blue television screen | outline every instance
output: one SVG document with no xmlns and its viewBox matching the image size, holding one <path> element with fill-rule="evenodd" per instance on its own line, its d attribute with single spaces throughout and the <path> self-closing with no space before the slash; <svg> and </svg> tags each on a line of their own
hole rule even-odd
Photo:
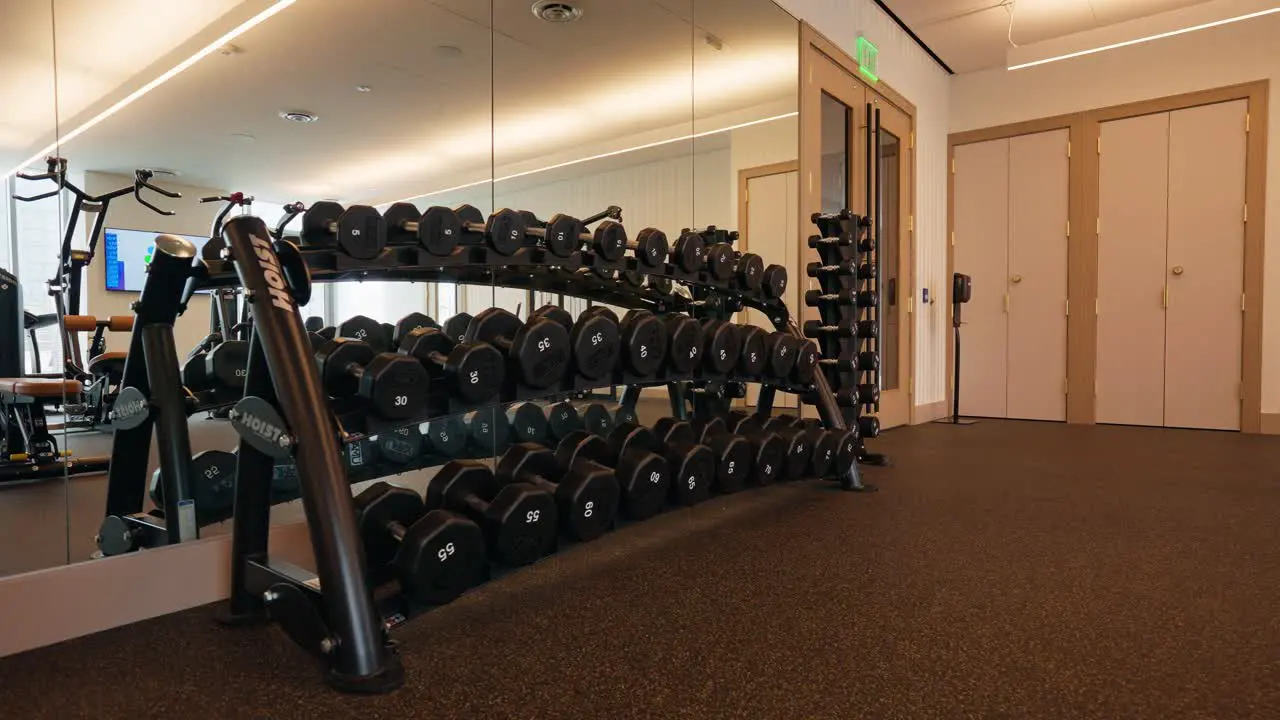
<svg viewBox="0 0 1280 720">
<path fill-rule="evenodd" d="M 105 258 L 105 289 L 109 291 L 138 292 L 142 290 L 146 275 L 146 268 L 154 251 L 154 242 L 157 232 L 107 228 L 103 232 L 103 254 Z M 198 252 L 208 240 L 208 237 L 178 235 L 189 240 L 195 245 Z"/>
</svg>

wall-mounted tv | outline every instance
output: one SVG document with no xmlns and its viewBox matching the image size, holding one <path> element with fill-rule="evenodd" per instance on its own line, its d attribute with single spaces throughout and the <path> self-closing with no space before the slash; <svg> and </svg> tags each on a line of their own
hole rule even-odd
<svg viewBox="0 0 1280 720">
<path fill-rule="evenodd" d="M 154 248 L 154 242 L 157 232 L 107 228 L 103 232 L 103 254 L 105 258 L 105 289 L 109 291 L 138 292 L 142 290 L 146 275 L 146 267 L 150 262 Z M 190 241 L 195 245 L 198 256 L 200 250 L 209 238 L 200 236 L 178 235 Z"/>
</svg>

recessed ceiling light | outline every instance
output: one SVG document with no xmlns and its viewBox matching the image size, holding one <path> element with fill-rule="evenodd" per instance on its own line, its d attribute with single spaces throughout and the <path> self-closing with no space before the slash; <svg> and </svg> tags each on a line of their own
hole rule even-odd
<svg viewBox="0 0 1280 720">
<path fill-rule="evenodd" d="M 555 23 L 567 23 L 575 21 L 582 17 L 583 12 L 580 7 L 562 0 L 539 0 L 532 5 L 532 11 L 535 16 L 544 21 Z"/>
<path fill-rule="evenodd" d="M 318 120 L 318 116 L 311 112 L 299 110 L 287 110 L 279 112 L 280 117 L 287 121 L 305 124 L 313 123 Z"/>
<path fill-rule="evenodd" d="M 368 93 L 372 91 L 371 86 L 365 85 L 357 85 L 356 88 L 357 91 L 363 93 Z"/>
</svg>

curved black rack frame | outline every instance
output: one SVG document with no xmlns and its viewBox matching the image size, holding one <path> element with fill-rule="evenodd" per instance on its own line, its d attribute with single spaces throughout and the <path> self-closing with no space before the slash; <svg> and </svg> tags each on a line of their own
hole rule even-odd
<svg viewBox="0 0 1280 720">
<path fill-rule="evenodd" d="M 260 398 L 281 411 L 282 445 L 295 460 L 317 568 L 316 575 L 267 557 L 273 458 L 242 438 L 236 470 L 232 544 L 232 585 L 225 618 L 234 623 L 264 620 L 270 607 L 296 641 L 327 660 L 330 683 L 343 690 L 377 693 L 403 683 L 403 672 L 368 587 L 346 470 L 341 462 L 338 436 L 315 363 L 296 362 L 313 354 L 295 298 L 309 295 L 309 281 L 296 262 L 304 262 L 317 282 L 362 279 L 499 283 L 577 295 L 622 306 L 654 309 L 734 311 L 746 305 L 764 311 L 778 329 L 798 335 L 782 302 L 760 300 L 705 272 L 689 273 L 670 265 L 657 269 L 644 268 L 632 258 L 611 263 L 584 251 L 562 259 L 536 247 L 503 257 L 480 245 L 463 246 L 447 257 L 432 257 L 417 248 L 390 248 L 373 262 L 357 262 L 332 250 L 305 249 L 272 242 L 266 225 L 256 217 L 240 216 L 225 223 L 222 259 L 199 259 L 191 246 L 159 240 L 139 301 L 121 386 L 135 388 L 150 400 L 135 424 L 115 431 L 105 514 L 125 520 L 128 528 L 164 545 L 198 536 L 189 477 L 188 399 L 181 382 L 172 326 L 196 289 L 241 285 L 254 316 L 243 397 Z M 628 271 L 667 277 L 693 286 L 692 299 L 632 288 L 595 276 L 590 270 Z M 166 520 L 139 514 L 153 428 L 160 456 Z M 823 373 L 817 373 L 809 392 L 826 427 L 846 427 Z M 849 489 L 862 487 L 856 465 L 846 469 L 840 484 Z M 695 377 L 661 380 L 674 388 Z M 764 406 L 773 393 L 766 386 Z"/>
</svg>

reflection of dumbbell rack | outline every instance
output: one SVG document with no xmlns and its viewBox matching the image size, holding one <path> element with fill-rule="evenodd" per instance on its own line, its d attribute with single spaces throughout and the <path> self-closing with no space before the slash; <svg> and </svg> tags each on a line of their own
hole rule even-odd
<svg viewBox="0 0 1280 720">
<path fill-rule="evenodd" d="M 808 271 L 819 280 L 821 297 L 808 304 L 818 306 L 821 326 L 850 329 L 848 335 L 836 333 L 817 333 L 823 358 L 822 368 L 843 408 L 842 412 L 849 425 L 858 429 L 859 461 L 878 465 L 886 461 L 883 455 L 867 452 L 864 441 L 879 434 L 879 422 L 874 413 L 879 410 L 879 361 L 881 357 L 879 319 L 880 291 L 877 271 L 877 245 L 869 219 L 844 211 L 833 214 L 815 214 L 812 219 L 821 234 L 810 238 L 809 245 L 818 251 L 819 262 Z"/>
</svg>

